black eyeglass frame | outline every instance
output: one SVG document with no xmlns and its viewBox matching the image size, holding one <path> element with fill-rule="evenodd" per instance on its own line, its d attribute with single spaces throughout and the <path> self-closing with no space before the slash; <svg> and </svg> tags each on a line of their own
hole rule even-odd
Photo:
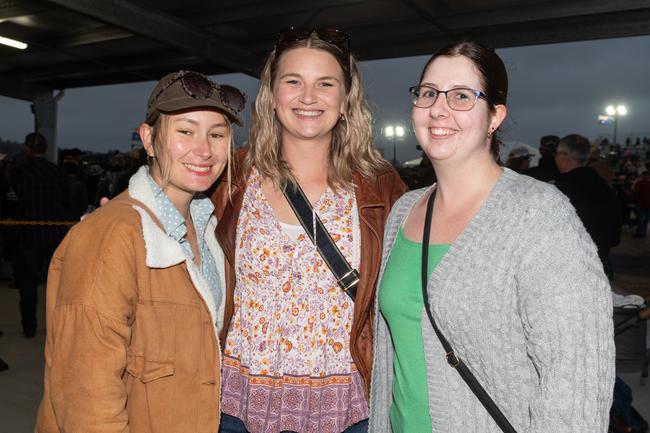
<svg viewBox="0 0 650 433">
<path fill-rule="evenodd" d="M 316 33 L 319 39 L 332 44 L 350 54 L 350 35 L 346 32 L 337 28 L 327 28 L 311 29 L 291 26 L 279 31 L 276 36 L 275 47 L 276 51 L 288 44 L 307 39 L 310 37 L 312 33 Z"/>
<path fill-rule="evenodd" d="M 436 102 L 440 94 L 444 94 L 448 107 L 455 111 L 469 111 L 473 109 L 476 103 L 479 98 L 483 99 L 491 106 L 493 105 L 485 93 L 479 90 L 468 87 L 457 87 L 443 91 L 428 85 L 418 85 L 409 87 L 409 94 L 411 95 L 411 99 L 414 106 L 420 108 L 431 108 Z M 471 107 L 464 109 L 457 109 L 452 107 L 449 101 L 449 97 L 448 96 L 449 92 L 459 91 L 460 90 L 469 90 L 476 96 L 472 103 Z M 432 103 L 430 105 L 422 106 L 417 104 L 419 97 L 419 89 L 421 89 L 424 88 L 436 92 L 436 96 L 432 99 Z"/>
</svg>

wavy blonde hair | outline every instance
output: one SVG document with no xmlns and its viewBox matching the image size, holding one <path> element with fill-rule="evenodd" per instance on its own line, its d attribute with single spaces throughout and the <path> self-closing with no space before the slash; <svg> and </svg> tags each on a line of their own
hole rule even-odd
<svg viewBox="0 0 650 433">
<path fill-rule="evenodd" d="M 333 130 L 333 136 L 328 158 L 328 185 L 334 189 L 353 190 L 353 173 L 357 172 L 372 180 L 378 172 L 386 169 L 390 166 L 373 146 L 372 116 L 367 103 L 356 61 L 353 56 L 336 45 L 320 39 L 314 31 L 308 38 L 275 47 L 268 56 L 260 78 L 260 87 L 252 111 L 252 122 L 248 141 L 249 151 L 244 162 L 246 168 L 254 167 L 277 187 L 282 188 L 289 182 L 295 181 L 286 162 L 281 157 L 281 138 L 282 126 L 277 119 L 273 106 L 273 88 L 277 75 L 279 62 L 283 54 L 292 49 L 303 47 L 325 51 L 333 56 L 342 69 L 346 93 L 343 110 L 344 117 L 339 120 Z"/>
</svg>

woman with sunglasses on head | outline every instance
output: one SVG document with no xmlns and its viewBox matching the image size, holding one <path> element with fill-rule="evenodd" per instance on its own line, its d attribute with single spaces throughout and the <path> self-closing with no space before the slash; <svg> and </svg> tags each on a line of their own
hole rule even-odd
<svg viewBox="0 0 650 433">
<path fill-rule="evenodd" d="M 494 51 L 473 42 L 457 42 L 441 49 L 427 62 L 418 85 L 410 89 L 413 102 L 412 121 L 416 138 L 435 169 L 437 184 L 406 194 L 395 204 L 386 225 L 383 260 L 376 305 L 370 433 L 451 432 L 606 432 L 614 379 L 614 356 L 611 293 L 594 245 L 569 202 L 555 187 L 516 173 L 499 165 L 499 143 L 495 134 L 506 117 L 507 73 L 503 63 Z"/>
<path fill-rule="evenodd" d="M 231 157 L 232 141 L 232 123 L 241 124 L 239 113 L 243 108 L 245 96 L 234 87 L 217 85 L 203 75 L 189 71 L 182 71 L 162 77 L 150 95 L 146 118 L 139 131 L 150 162 L 131 177 L 128 189 L 72 228 L 55 253 L 49 269 L 47 291 L 47 337 L 45 351 L 44 395 L 37 417 L 36 429 L 39 433 L 62 432 L 194 432 L 213 433 L 218 430 L 221 369 L 218 333 L 222 324 L 225 286 L 222 252 L 215 237 L 216 221 L 210 199 L 203 194 L 218 178 Z"/>
<path fill-rule="evenodd" d="M 281 33 L 262 70 L 260 88 L 254 107 L 249 147 L 237 155 L 231 197 L 222 185 L 213 196 L 220 223 L 217 233 L 228 263 L 225 317 L 221 432 L 277 433 L 282 432 L 366 432 L 368 415 L 367 394 L 370 376 L 372 341 L 372 306 L 381 253 L 383 227 L 391 205 L 406 189 L 397 174 L 372 146 L 371 115 L 367 107 L 356 63 L 349 51 L 347 34 L 337 30 L 310 30 L 290 29 Z M 339 273 L 335 263 L 331 269 L 310 238 L 321 244 L 329 235 L 341 253 L 332 261 L 347 262 L 350 270 Z M 305 223 L 301 223 L 283 191 L 290 195 L 304 191 Z"/>
</svg>

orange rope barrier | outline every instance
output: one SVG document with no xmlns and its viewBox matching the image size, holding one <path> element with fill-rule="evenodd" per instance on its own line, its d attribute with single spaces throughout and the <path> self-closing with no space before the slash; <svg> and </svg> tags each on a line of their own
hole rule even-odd
<svg viewBox="0 0 650 433">
<path fill-rule="evenodd" d="M 19 226 L 17 225 L 24 226 L 71 226 L 77 223 L 79 221 L 31 221 L 9 220 L 0 220 L 0 225 Z"/>
</svg>

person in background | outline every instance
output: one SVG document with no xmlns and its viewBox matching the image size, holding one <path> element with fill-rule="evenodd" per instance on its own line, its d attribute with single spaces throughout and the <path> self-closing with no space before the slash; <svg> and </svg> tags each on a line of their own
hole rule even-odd
<svg viewBox="0 0 650 433">
<path fill-rule="evenodd" d="M 5 220 L 9 220 L 14 218 L 15 201 L 11 201 L 10 197 L 15 198 L 15 194 L 11 188 L 8 178 L 9 167 L 10 161 L 7 154 L 0 153 L 0 219 Z M 15 236 L 15 232 L 11 226 L 5 225 L 0 225 L 0 281 L 4 280 L 8 281 L 13 279 L 10 263 L 13 249 L 16 247 Z"/>
<path fill-rule="evenodd" d="M 562 138 L 558 146 L 555 158 L 560 174 L 557 178 L 555 184 L 560 191 L 568 197 L 584 226 L 596 245 L 600 259 L 608 276 L 613 276 L 613 270 L 609 256 L 611 248 L 620 243 L 622 219 L 619 201 L 614 191 L 594 169 L 586 166 L 591 152 L 591 144 L 585 137 L 577 134 L 571 134 Z"/>
<path fill-rule="evenodd" d="M 223 247 L 227 262 L 224 334 L 223 383 L 221 433 L 277 433 L 282 432 L 357 433 L 366 431 L 368 412 L 367 394 L 370 381 L 372 341 L 372 311 L 385 220 L 394 201 L 406 188 L 394 170 L 373 147 L 371 114 L 367 106 L 358 68 L 349 48 L 349 35 L 338 29 L 307 30 L 291 28 L 280 33 L 261 73 L 260 88 L 253 109 L 248 148 L 237 155 L 231 192 L 222 182 L 213 197 L 219 222 L 217 236 Z M 300 186 L 313 209 L 309 213 L 318 216 L 343 256 L 360 273 L 354 299 L 344 292 L 303 228 L 282 191 Z"/>
<path fill-rule="evenodd" d="M 116 151 L 110 158 L 109 165 L 107 169 L 99 180 L 97 188 L 97 198 L 98 202 L 102 197 L 107 197 L 112 198 L 121 192 L 116 186 L 118 180 L 126 176 L 130 178 L 129 173 L 129 168 L 127 165 L 127 160 L 124 155 Z"/>
<path fill-rule="evenodd" d="M 114 193 L 119 194 L 128 188 L 128 183 L 130 178 L 141 166 L 146 164 L 146 151 L 142 148 L 136 147 L 126 154 L 126 170 L 115 180 L 114 187 Z"/>
<path fill-rule="evenodd" d="M 530 162 L 532 155 L 524 145 L 520 147 L 516 147 L 511 150 L 508 156 L 505 166 L 514 171 L 520 173 L 524 172 L 529 168 Z"/>
<path fill-rule="evenodd" d="M 85 180 L 90 211 L 100 204 L 99 201 L 103 196 L 98 196 L 98 190 L 99 182 L 104 171 L 100 165 L 94 161 L 89 161 L 88 163 L 83 165 L 84 178 Z"/>
<path fill-rule="evenodd" d="M 501 433 L 500 428 L 454 367 L 458 356 L 518 433 L 570 432 L 575 433 L 606 433 L 614 385 L 614 352 L 611 290 L 594 245 L 568 200 L 553 186 L 499 166 L 498 129 L 507 115 L 507 72 L 496 52 L 472 41 L 464 41 L 443 47 L 427 61 L 418 84 L 410 89 L 413 104 L 412 122 L 417 140 L 434 166 L 438 181 L 433 186 L 407 193 L 395 204 L 386 225 L 383 256 L 375 313 L 375 340 L 370 407 L 369 433 L 455 432 L 474 433 Z M 452 349 L 447 354 L 434 330 L 430 316 L 450 344 Z"/>
<path fill-rule="evenodd" d="M 538 161 L 538 165 L 527 170 L 523 173 L 541 181 L 552 183 L 559 174 L 554 158 L 558 143 L 560 138 L 555 135 L 548 135 L 541 137 L 539 151 L 541 156 Z"/>
<path fill-rule="evenodd" d="M 86 184 L 81 179 L 82 172 L 81 167 L 75 159 L 71 158 L 66 158 L 61 165 L 65 175 L 65 179 L 64 184 L 65 188 L 64 197 L 64 217 L 66 221 L 78 221 L 81 216 L 87 211 L 88 205 Z"/>
<path fill-rule="evenodd" d="M 9 369 L 9 365 L 0 357 L 0 372 Z M 3 335 L 3 331 L 0 330 L 0 337 L 4 336 Z"/>
<path fill-rule="evenodd" d="M 587 162 L 587 166 L 595 170 L 605 181 L 611 188 L 614 177 L 614 172 L 608 165 L 601 156 L 600 148 L 596 145 L 592 145 L 590 154 Z"/>
<path fill-rule="evenodd" d="M 149 96 L 145 121 L 139 129 L 149 161 L 132 176 L 127 190 L 74 226 L 56 251 L 50 267 L 47 291 L 47 337 L 45 349 L 44 395 L 37 416 L 36 431 L 40 433 L 107 432 L 154 433 L 214 433 L 218 430 L 221 369 L 221 356 L 218 334 L 223 321 L 224 289 L 223 254 L 215 237 L 216 221 L 210 199 L 202 194 L 215 182 L 231 159 L 233 123 L 241 126 L 240 112 L 244 108 L 245 96 L 234 87 L 216 84 L 203 75 L 192 71 L 181 71 L 163 76 Z"/>
<path fill-rule="evenodd" d="M 634 236 L 637 237 L 645 237 L 647 232 L 648 225 L 650 222 L 650 172 L 646 171 L 641 174 L 641 175 L 635 182 L 632 187 L 632 195 L 635 203 L 636 225 Z"/>
<path fill-rule="evenodd" d="M 10 184 L 17 197 L 17 201 L 14 215 L 16 220 L 25 223 L 15 228 L 15 245 L 12 259 L 15 282 L 20 292 L 20 308 L 23 333 L 26 338 L 34 338 L 37 328 L 37 319 L 36 314 L 38 285 L 44 278 L 45 270 L 55 249 L 66 233 L 67 226 L 61 225 L 64 219 L 64 174 L 58 166 L 46 159 L 47 145 L 45 137 L 37 132 L 27 134 L 25 139 L 26 159 L 11 171 Z"/>
</svg>

